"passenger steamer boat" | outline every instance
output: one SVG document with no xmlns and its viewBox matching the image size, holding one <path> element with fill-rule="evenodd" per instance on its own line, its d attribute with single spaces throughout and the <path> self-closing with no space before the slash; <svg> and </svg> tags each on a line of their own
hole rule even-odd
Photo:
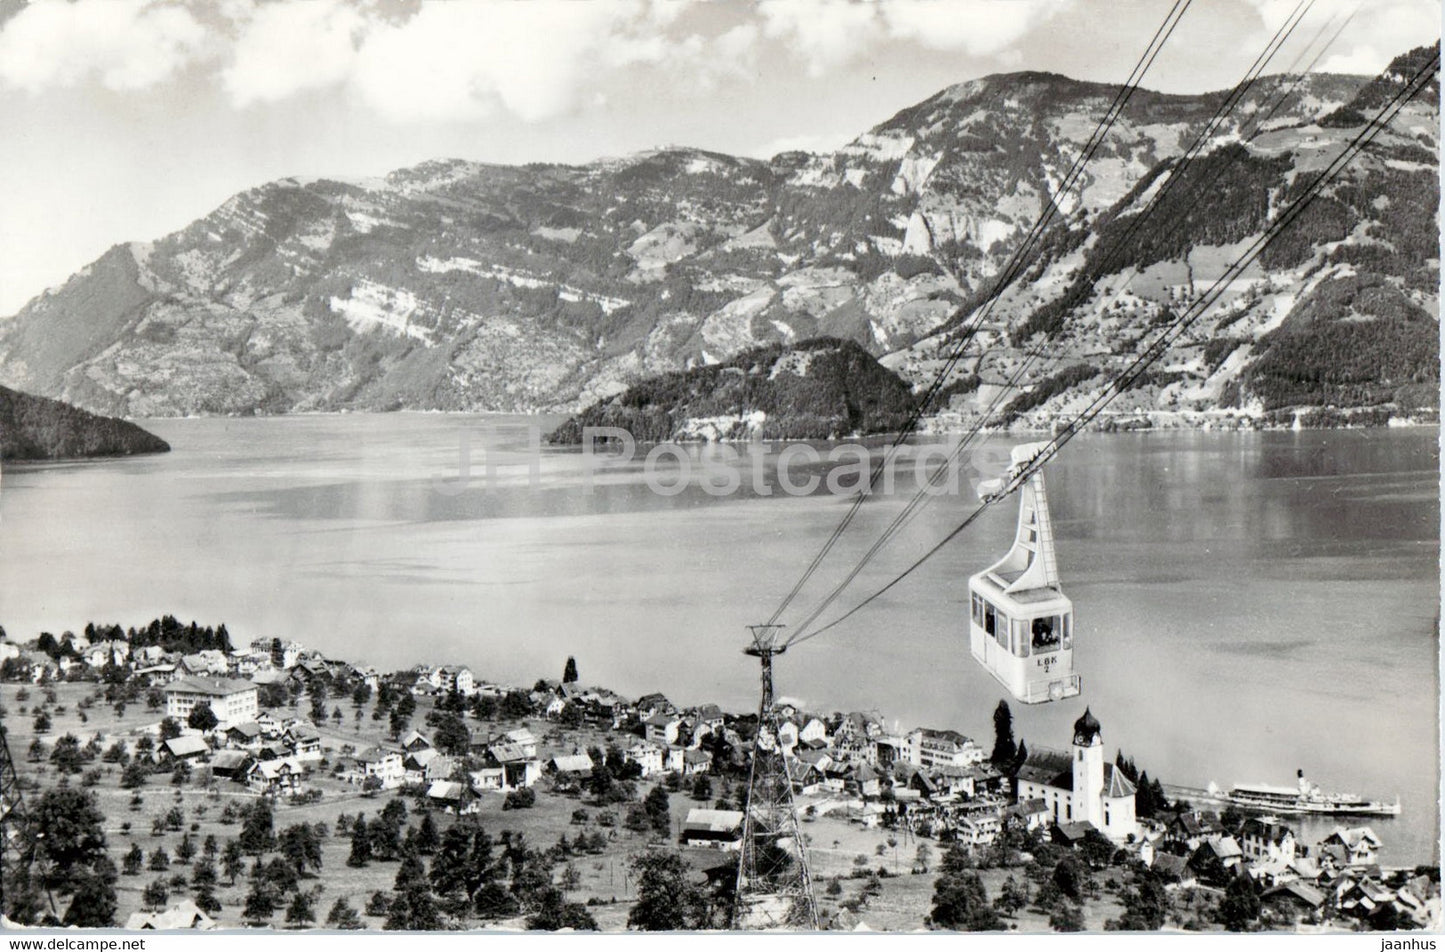
<svg viewBox="0 0 1445 952">
<path fill-rule="evenodd" d="M 1226 793 L 1211 782 L 1207 791 L 1211 797 L 1244 809 L 1257 810 L 1275 814 L 1345 815 L 1386 817 L 1400 815 L 1401 809 L 1398 798 L 1392 803 L 1365 800 L 1353 794 L 1343 793 L 1325 793 L 1308 781 L 1301 770 L 1297 772 L 1298 782 L 1295 788 L 1248 784 L 1237 784 Z"/>
</svg>

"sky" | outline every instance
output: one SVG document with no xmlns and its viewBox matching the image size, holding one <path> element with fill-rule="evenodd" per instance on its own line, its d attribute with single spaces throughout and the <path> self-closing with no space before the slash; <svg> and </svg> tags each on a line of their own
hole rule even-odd
<svg viewBox="0 0 1445 952">
<path fill-rule="evenodd" d="M 154 240 L 202 216 L 238 191 L 284 176 L 364 178 L 439 157 L 506 163 L 549 161 L 579 163 L 671 144 L 760 157 L 790 149 L 829 150 L 950 84 L 994 73 L 1031 69 L 1108 82 L 1124 80 L 1173 2 L 1165 0 L 290 0 L 0 0 L 0 315 L 9 315 L 119 242 Z M 1233 85 L 1300 0 L 1196 0 L 1142 85 L 1171 92 L 1198 92 Z M 1399 53 L 1440 37 L 1439 0 L 1318 0 L 1278 63 L 1308 62 L 1308 40 L 1349 24 L 1318 61 L 1317 70 L 1374 74 Z"/>
</svg>

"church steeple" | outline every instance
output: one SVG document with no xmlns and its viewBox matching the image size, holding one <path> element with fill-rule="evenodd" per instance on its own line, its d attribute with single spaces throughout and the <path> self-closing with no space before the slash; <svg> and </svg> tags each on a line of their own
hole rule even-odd
<svg viewBox="0 0 1445 952">
<path fill-rule="evenodd" d="M 1101 740 L 1101 726 L 1099 722 L 1092 714 L 1087 706 L 1084 714 L 1074 723 L 1074 745 L 1084 747 L 1092 746 L 1096 739 Z"/>
</svg>

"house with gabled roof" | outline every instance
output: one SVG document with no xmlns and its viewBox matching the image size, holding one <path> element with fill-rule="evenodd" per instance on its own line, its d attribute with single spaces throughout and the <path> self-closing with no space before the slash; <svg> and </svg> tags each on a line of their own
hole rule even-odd
<svg viewBox="0 0 1445 952">
<path fill-rule="evenodd" d="M 203 931 L 215 929 L 217 925 L 214 919 L 201 910 L 192 899 L 186 899 L 162 912 L 148 911 L 139 911 L 130 915 L 127 919 L 124 928 L 128 931 L 173 931 L 186 930 Z"/>
<path fill-rule="evenodd" d="M 545 770 L 553 774 L 590 774 L 594 766 L 591 756 L 587 752 L 578 750 L 571 754 L 563 754 L 555 755 L 546 762 Z"/>
<path fill-rule="evenodd" d="M 1195 812 L 1181 812 L 1170 821 L 1166 829 L 1165 839 L 1166 843 L 1189 852 L 1194 851 L 1208 836 L 1221 834 L 1225 832 L 1214 816 L 1207 817 Z"/>
<path fill-rule="evenodd" d="M 495 743 L 487 749 L 487 767 L 501 768 L 503 772 L 501 790 L 521 789 L 532 786 L 541 777 L 541 765 L 535 754 L 535 747 L 530 752 L 525 745 L 516 743 Z"/>
<path fill-rule="evenodd" d="M 1246 861 L 1251 864 L 1272 861 L 1282 862 L 1287 865 L 1298 853 L 1296 838 L 1293 830 L 1272 816 L 1246 818 L 1236 836 Z"/>
<path fill-rule="evenodd" d="M 253 761 L 246 773 L 246 783 L 254 790 L 271 795 L 284 795 L 299 792 L 304 776 L 304 767 L 292 757 L 268 761 Z"/>
<path fill-rule="evenodd" d="M 1187 858 L 1166 852 L 1157 852 L 1154 856 L 1149 868 L 1165 881 L 1166 885 L 1177 885 L 1183 888 L 1193 887 L 1197 882 L 1197 875 L 1189 864 Z"/>
<path fill-rule="evenodd" d="M 262 739 L 262 731 L 260 725 L 255 721 L 245 721 L 231 726 L 224 731 L 225 741 L 228 747 L 239 748 L 251 748 L 260 744 Z"/>
<path fill-rule="evenodd" d="M 369 778 L 375 777 L 380 781 L 383 789 L 393 789 L 402 785 L 405 778 L 405 771 L 403 755 L 399 749 L 383 746 L 363 749 L 354 755 L 352 776 L 355 782 L 362 783 Z"/>
<path fill-rule="evenodd" d="M 1244 857 L 1237 841 L 1231 836 L 1222 834 L 1206 837 L 1200 845 L 1188 858 L 1189 865 L 1198 875 L 1202 879 L 1218 885 L 1223 885 L 1236 876 L 1244 863 Z"/>
<path fill-rule="evenodd" d="M 644 720 L 654 715 L 662 713 L 672 713 L 677 710 L 666 697 L 660 693 L 652 693 L 639 698 L 633 706 L 639 719 Z"/>
<path fill-rule="evenodd" d="M 740 849 L 744 814 L 740 811 L 693 808 L 688 811 L 683 827 L 682 841 L 685 846 L 708 847 L 730 851 Z"/>
<path fill-rule="evenodd" d="M 641 769 L 641 777 L 647 777 L 665 772 L 664 748 L 649 741 L 642 741 L 627 749 L 624 753 L 624 759 L 629 762 L 637 763 Z"/>
<path fill-rule="evenodd" d="M 535 735 L 528 729 L 524 727 L 506 731 L 499 740 L 505 743 L 519 746 L 523 749 L 527 757 L 534 758 L 538 757 L 538 741 Z"/>
<path fill-rule="evenodd" d="M 161 744 L 161 751 L 166 757 L 176 760 L 202 760 L 210 753 L 210 748 L 203 736 L 198 734 L 186 734 L 168 739 Z"/>
<path fill-rule="evenodd" d="M 248 751 L 237 749 L 227 749 L 216 752 L 211 758 L 210 765 L 213 777 L 244 782 L 246 774 L 254 760 L 252 756 Z"/>
<path fill-rule="evenodd" d="M 692 776 L 709 773 L 713 760 L 713 756 L 710 752 L 695 748 L 689 748 L 684 751 L 682 757 L 683 761 L 682 772 L 684 776 Z"/>
<path fill-rule="evenodd" d="M 442 779 L 430 783 L 425 794 L 427 801 L 447 812 L 462 815 L 476 811 L 477 805 L 475 794 L 468 785 L 461 782 Z"/>
<path fill-rule="evenodd" d="M 644 719 L 645 739 L 664 748 L 677 743 L 679 733 L 682 723 L 682 719 L 672 714 L 660 713 Z"/>
<path fill-rule="evenodd" d="M 1314 886 L 1300 880 L 1292 880 L 1265 890 L 1261 896 L 1261 904 L 1297 921 L 1307 916 L 1320 913 L 1328 898 L 1324 892 Z"/>
<path fill-rule="evenodd" d="M 1358 867 L 1375 865 L 1381 841 L 1369 826 L 1351 828 L 1335 827 L 1330 834 L 1319 842 L 1319 852 L 1329 854 L 1336 858 L 1343 858 L 1345 866 Z"/>
</svg>

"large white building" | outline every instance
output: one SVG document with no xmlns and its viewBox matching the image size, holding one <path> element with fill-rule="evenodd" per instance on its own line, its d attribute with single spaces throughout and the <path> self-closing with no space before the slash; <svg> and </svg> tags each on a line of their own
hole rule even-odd
<svg viewBox="0 0 1445 952">
<path fill-rule="evenodd" d="M 253 682 L 224 678 L 185 677 L 169 683 L 165 689 L 168 716 L 184 722 L 198 704 L 207 704 L 219 722 L 219 729 L 225 730 L 231 726 L 255 719 L 259 712 L 257 687 Z"/>
<path fill-rule="evenodd" d="M 1044 802 L 1054 822 L 1062 825 L 1087 822 L 1114 841 L 1123 843 L 1130 835 L 1139 836 L 1139 827 L 1135 813 L 1135 787 L 1114 764 L 1105 762 L 1100 723 L 1087 708 L 1074 725 L 1073 741 L 1069 754 L 1045 750 L 1032 752 L 1018 774 L 1018 798 L 1020 802 L 1037 799 Z"/>
<path fill-rule="evenodd" d="M 951 730 L 936 730 L 925 728 L 916 728 L 905 737 L 905 753 L 910 763 L 927 768 L 946 767 L 962 767 L 981 762 L 985 759 L 985 752 L 971 738 Z"/>
</svg>

